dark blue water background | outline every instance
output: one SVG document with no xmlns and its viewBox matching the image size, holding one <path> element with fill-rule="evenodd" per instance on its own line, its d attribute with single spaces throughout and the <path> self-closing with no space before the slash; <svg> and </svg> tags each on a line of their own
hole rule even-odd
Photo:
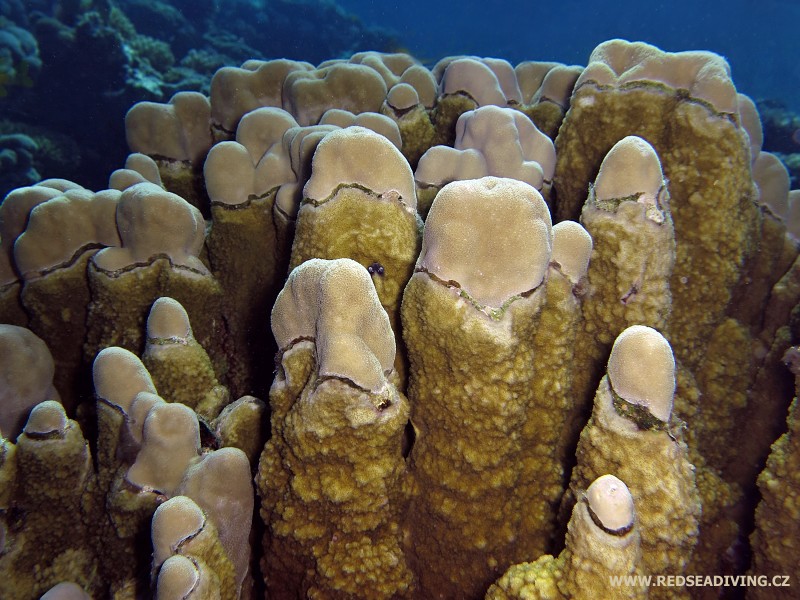
<svg viewBox="0 0 800 600">
<path fill-rule="evenodd" d="M 691 1 L 656 2 L 625 0 L 598 2 L 571 0 L 539 2 L 457 1 L 406 2 L 354 0 L 338 0 L 342 7 L 358 16 L 366 23 L 393 29 L 407 49 L 422 60 L 434 61 L 443 56 L 455 54 L 471 54 L 504 58 L 515 64 L 524 60 L 549 60 L 585 65 L 592 49 L 600 42 L 617 37 L 648 42 L 668 51 L 709 50 L 725 56 L 731 65 L 737 89 L 752 96 L 779 99 L 800 110 L 800 2 L 771 0 Z"/>
</svg>

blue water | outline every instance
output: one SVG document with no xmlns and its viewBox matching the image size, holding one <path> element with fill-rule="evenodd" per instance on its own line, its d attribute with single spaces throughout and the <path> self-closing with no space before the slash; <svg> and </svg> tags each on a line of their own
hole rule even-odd
<svg viewBox="0 0 800 600">
<path fill-rule="evenodd" d="M 658 3 L 641 0 L 613 0 L 601 3 L 572 0 L 533 2 L 461 1 L 415 2 L 339 0 L 340 6 L 360 17 L 365 23 L 384 26 L 395 30 L 409 51 L 424 60 L 435 60 L 445 55 L 468 54 L 505 58 L 514 63 L 524 60 L 550 60 L 585 65 L 592 49 L 600 42 L 617 37 L 648 42 L 668 51 L 709 50 L 725 56 L 731 65 L 737 89 L 752 96 L 780 99 L 800 110 L 800 2 L 769 0 L 694 1 L 686 0 Z"/>
</svg>

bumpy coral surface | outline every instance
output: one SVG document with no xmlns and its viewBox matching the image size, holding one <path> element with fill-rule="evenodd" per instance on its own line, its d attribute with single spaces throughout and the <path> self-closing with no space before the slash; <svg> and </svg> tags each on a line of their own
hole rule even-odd
<svg viewBox="0 0 800 600">
<path fill-rule="evenodd" d="M 43 597 L 144 598 L 579 598 L 708 597 L 709 588 L 647 587 L 644 577 L 734 574 L 796 577 L 797 419 L 778 442 L 795 388 L 784 362 L 797 363 L 800 266 L 792 221 L 798 210 L 786 173 L 762 147 L 756 105 L 736 92 L 724 59 L 705 52 L 667 53 L 646 44 L 612 40 L 594 50 L 586 67 L 474 57 L 445 57 L 430 70 L 409 55 L 368 52 L 322 63 L 253 60 L 218 70 L 208 95 L 189 90 L 130 108 L 126 122 L 131 154 L 96 192 L 66 180 L 48 180 L 10 192 L 0 208 L 0 595 L 17 600 Z M 756 481 L 763 499 L 756 513 Z"/>
</svg>

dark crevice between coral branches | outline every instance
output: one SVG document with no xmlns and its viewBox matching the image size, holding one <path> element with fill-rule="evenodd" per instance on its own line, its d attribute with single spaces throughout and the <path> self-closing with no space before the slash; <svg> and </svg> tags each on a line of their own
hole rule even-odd
<svg viewBox="0 0 800 600">
<path fill-rule="evenodd" d="M 417 437 L 416 429 L 410 419 L 409 419 L 404 429 L 401 445 L 401 452 L 404 459 L 408 459 L 410 456 Z"/>
</svg>

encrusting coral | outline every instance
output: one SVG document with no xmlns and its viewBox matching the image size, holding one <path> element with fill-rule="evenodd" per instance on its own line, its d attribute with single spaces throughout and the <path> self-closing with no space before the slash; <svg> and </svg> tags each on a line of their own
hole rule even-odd
<svg viewBox="0 0 800 600">
<path fill-rule="evenodd" d="M 607 375 L 600 381 L 591 418 L 584 428 L 576 452 L 577 466 L 573 469 L 569 495 L 565 495 L 564 502 L 574 501 L 589 482 L 604 473 L 615 473 L 627 483 L 637 508 L 637 525 L 641 536 L 642 570 L 651 575 L 684 575 L 697 540 L 701 507 L 695 481 L 694 468 L 690 462 L 686 445 L 671 432 L 680 430 L 678 425 L 671 422 L 675 381 L 675 362 L 668 341 L 654 329 L 641 325 L 634 325 L 624 330 L 615 341 L 608 360 Z M 669 588 L 652 588 L 649 597 L 686 597 L 686 591 L 674 591 Z M 647 455 L 647 461 L 635 459 Z"/>
<path fill-rule="evenodd" d="M 615 600 L 648 598 L 648 589 L 633 577 L 642 576 L 639 527 L 634 499 L 626 484 L 614 475 L 604 474 L 593 481 L 583 493 L 572 511 L 565 542 L 566 546 L 559 556 L 544 555 L 534 562 L 514 565 L 488 589 L 486 600 L 554 600 L 565 598 L 578 600 L 600 598 Z M 615 578 L 620 582 L 616 586 L 611 581 Z"/>
<path fill-rule="evenodd" d="M 179 92 L 166 104 L 150 102 L 140 102 L 130 109 L 125 118 L 126 137 L 131 151 L 151 156 L 159 163 L 162 178 L 166 181 L 168 188 L 175 191 L 194 206 L 201 206 L 204 202 L 205 196 L 199 175 L 206 155 L 212 144 L 212 137 L 208 125 L 211 110 L 208 98 L 198 92 Z"/>
<path fill-rule="evenodd" d="M 408 55 L 365 52 L 319 64 L 253 60 L 217 71 L 209 95 L 179 92 L 168 104 L 141 103 L 125 119 L 131 154 L 100 192 L 57 178 L 12 191 L 0 205 L 0 579 L 3 598 L 255 598 L 578 598 L 708 597 L 709 588 L 644 587 L 644 580 L 611 577 L 746 574 L 795 576 L 799 553 L 793 542 L 798 484 L 792 474 L 797 416 L 784 416 L 795 390 L 784 360 L 796 364 L 800 294 L 796 198 L 782 166 L 761 148 L 763 136 L 754 102 L 736 92 L 725 60 L 708 52 L 668 53 L 646 44 L 612 40 L 595 48 L 586 67 L 463 56 L 443 58 L 430 70 Z M 747 549 L 758 472 L 766 461 L 754 531 Z"/>
<path fill-rule="evenodd" d="M 755 515 L 755 529 L 750 537 L 754 558 L 749 574 L 768 578 L 769 583 L 782 587 L 791 585 L 791 574 L 797 572 L 798 560 L 798 525 L 800 521 L 800 481 L 800 441 L 798 431 L 800 421 L 797 417 L 797 397 L 791 404 L 787 421 L 789 430 L 774 443 L 765 468 L 757 479 L 761 497 Z M 757 600 L 770 597 L 769 585 L 753 588 L 749 596 Z M 787 353 L 786 360 L 797 378 L 797 348 L 792 348 Z"/>
<path fill-rule="evenodd" d="M 554 468 L 554 444 L 566 413 L 556 402 L 551 407 L 537 385 L 539 362 L 548 351 L 538 338 L 550 334 L 538 325 L 547 302 L 544 280 L 550 260 L 553 241 L 549 212 L 540 194 L 531 185 L 515 180 L 488 177 L 478 180 L 453 182 L 443 187 L 434 201 L 425 224 L 422 248 L 414 273 L 404 292 L 402 312 L 404 337 L 410 360 L 409 398 L 417 437 L 410 464 L 417 488 L 411 509 L 410 530 L 414 540 L 412 550 L 424 596 L 457 597 L 461 592 L 475 597 L 508 565 L 545 549 L 553 520 L 552 507 L 560 495 L 561 472 Z"/>
<path fill-rule="evenodd" d="M 195 339 L 185 309 L 173 298 L 161 297 L 154 302 L 147 319 L 147 339 L 142 360 L 161 395 L 169 402 L 177 402 L 192 408 L 198 415 L 210 420 L 216 417 L 230 401 L 227 390 L 219 384 L 211 362 L 205 351 Z"/>
<path fill-rule="evenodd" d="M 45 180 L 36 185 L 12 190 L 0 204 L 0 262 L 0 299 L 4 323 L 27 326 L 29 318 L 22 306 L 20 296 L 21 276 L 14 263 L 14 245 L 17 239 L 26 228 L 30 212 L 36 205 L 58 196 L 67 189 L 81 189 L 80 185 L 59 180 Z M 60 185 L 67 182 L 67 186 Z"/>
<path fill-rule="evenodd" d="M 240 589 L 236 581 L 233 567 L 221 544 L 217 528 L 193 500 L 185 496 L 175 496 L 159 506 L 153 515 L 152 524 L 153 554 L 153 572 L 158 577 L 156 586 L 159 598 L 168 597 L 184 598 L 199 593 L 197 579 L 204 580 L 209 589 L 203 594 L 216 593 L 221 598 L 239 598 Z M 188 560 L 175 560 L 183 556 Z M 187 589 L 179 590 L 185 585 Z"/>
<path fill-rule="evenodd" d="M 87 480 L 91 475 L 91 456 L 78 424 L 67 418 L 61 405 L 54 401 L 45 401 L 32 410 L 22 434 L 17 438 L 16 445 L 7 444 L 5 448 L 3 470 L 7 470 L 9 461 L 13 461 L 13 476 L 6 479 L 3 507 L 5 515 L 3 553 L 0 557 L 0 571 L 4 572 L 3 585 L 4 597 L 24 599 L 43 593 L 58 582 L 71 580 L 83 587 L 91 584 L 93 558 L 88 548 L 93 524 L 75 516 L 83 515 Z M 40 556 L 43 546 L 49 549 L 46 557 Z"/>
<path fill-rule="evenodd" d="M 369 270 L 382 305 L 398 338 L 400 334 L 400 304 L 403 291 L 413 271 L 413 265 L 419 252 L 421 221 L 416 211 L 416 196 L 412 172 L 404 157 L 386 138 L 366 128 L 352 126 L 326 135 L 319 143 L 312 162 L 312 173 L 303 191 L 304 198 L 297 215 L 297 221 L 289 268 L 293 268 L 312 258 L 351 258 Z M 402 354 L 398 353 L 398 368 L 401 378 L 405 376 Z"/>
<path fill-rule="evenodd" d="M 294 269 L 273 308 L 273 330 L 279 345 L 280 368 L 269 395 L 272 407 L 272 436 L 261 457 L 256 481 L 262 496 L 261 515 L 270 528 L 264 539 L 263 569 L 268 595 L 275 598 L 315 597 L 334 598 L 358 597 L 367 586 L 373 598 L 407 597 L 413 590 L 414 578 L 403 556 L 401 520 L 406 508 L 405 466 L 401 444 L 408 417 L 408 402 L 389 380 L 394 359 L 394 340 L 388 317 L 381 307 L 367 269 L 350 259 L 325 260 L 313 259 Z"/>
<path fill-rule="evenodd" d="M 628 136 L 616 143 L 604 158 L 580 215 L 580 221 L 592 238 L 593 248 L 588 268 L 586 285 L 589 290 L 582 304 L 582 320 L 575 344 L 572 392 L 579 416 L 585 411 L 605 366 L 614 340 L 627 326 L 635 324 L 646 325 L 664 330 L 667 324 L 671 306 L 669 282 L 675 259 L 675 240 L 669 209 L 669 197 L 658 157 L 650 144 L 638 137 Z"/>
<path fill-rule="evenodd" d="M 13 325 L 0 325 L 0 406 L 4 409 L 0 413 L 0 434 L 7 439 L 15 439 L 21 432 L 31 410 L 41 402 L 48 400 L 60 400 L 57 389 L 52 385 L 55 368 L 53 359 L 45 342 L 28 329 Z"/>
<path fill-rule="evenodd" d="M 427 199 L 419 211 L 426 215 L 435 194 L 442 186 L 456 180 L 476 179 L 486 176 L 508 177 L 529 183 L 548 198 L 555 166 L 555 150 L 551 140 L 519 111 L 493 106 L 483 106 L 462 114 L 456 124 L 456 137 L 453 147 L 442 145 L 433 146 L 421 156 L 415 174 L 420 196 Z"/>
<path fill-rule="evenodd" d="M 253 428 L 234 419 L 237 406 L 253 406 L 252 400 L 230 404 L 230 411 L 207 423 L 204 438 L 210 446 L 201 454 L 201 422 L 192 408 L 160 399 L 149 373 L 135 354 L 115 346 L 101 351 L 94 362 L 94 385 L 96 397 L 97 463 L 96 471 L 79 423 L 66 418 L 63 405 L 53 400 L 38 403 L 30 413 L 25 428 L 14 444 L 3 438 L 0 469 L 3 545 L 0 565 L 8 598 L 30 598 L 63 581 L 74 581 L 95 597 L 110 595 L 126 597 L 149 590 L 149 561 L 138 561 L 142 548 L 148 546 L 150 521 L 156 507 L 167 498 L 178 495 L 189 496 L 213 522 L 224 567 L 209 563 L 215 574 L 221 569 L 230 571 L 230 598 L 241 597 L 238 590 L 251 587 L 249 571 L 250 551 L 249 541 L 253 504 L 250 461 L 244 451 L 225 441 L 238 438 L 237 432 Z M 184 333 L 191 330 L 182 308 L 172 299 L 157 300 L 150 333 L 160 332 L 163 305 L 183 319 Z M 54 549 L 53 555 L 39 556 L 43 544 Z M 25 387 L 18 373 L 10 383 Z M 56 524 L 59 532 L 57 539 L 47 528 Z M 219 437 L 215 431 L 224 426 L 229 434 Z M 259 416 L 262 412 L 249 410 L 246 414 Z M 254 441 L 263 443 L 256 429 Z M 190 384 L 203 384 L 200 377 Z"/>
<path fill-rule="evenodd" d="M 120 239 L 114 219 L 121 193 L 111 189 L 96 193 L 82 189 L 66 189 L 60 194 L 34 207 L 30 212 L 27 225 L 14 244 L 15 263 L 23 279 L 23 285 L 20 297 L 23 306 L 30 316 L 28 326 L 44 340 L 52 350 L 56 366 L 56 384 L 67 392 L 61 399 L 67 409 L 74 409 L 78 401 L 75 392 L 86 373 L 82 344 L 86 338 L 88 308 L 91 298 L 86 264 L 100 248 L 119 245 Z M 57 313 L 51 312 L 48 307 L 56 305 L 62 309 Z"/>
<path fill-rule="evenodd" d="M 150 183 L 139 183 L 123 191 L 116 205 L 116 226 L 120 232 L 121 245 L 103 248 L 91 257 L 87 269 L 91 298 L 88 310 L 85 354 L 92 357 L 103 347 L 120 346 L 139 352 L 144 344 L 144 323 L 152 303 L 161 296 L 172 297 L 180 302 L 191 316 L 196 337 L 215 357 L 219 357 L 219 343 L 213 343 L 222 327 L 219 319 L 221 288 L 199 257 L 205 240 L 205 224 L 199 211 L 179 196 Z"/>
</svg>

